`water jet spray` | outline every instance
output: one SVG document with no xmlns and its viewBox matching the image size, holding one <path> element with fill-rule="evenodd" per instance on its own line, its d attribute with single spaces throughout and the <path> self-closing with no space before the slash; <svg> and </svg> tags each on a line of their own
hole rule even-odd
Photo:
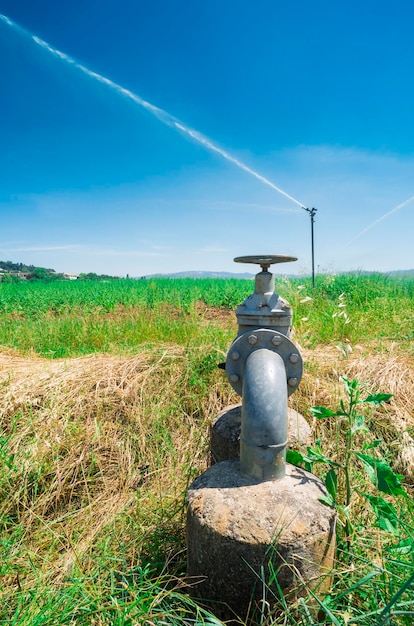
<svg viewBox="0 0 414 626">
<path fill-rule="evenodd" d="M 167 126 L 174 128 L 204 147 L 210 151 L 218 154 L 226 160 L 252 176 L 262 183 L 268 186 L 302 208 L 304 208 L 304 204 L 265 177 L 251 168 L 241 161 L 230 154 L 197 131 L 187 126 L 168 112 L 152 104 L 130 90 L 125 88 L 108 78 L 90 69 L 78 62 L 69 55 L 52 46 L 42 39 L 34 35 L 14 22 L 4 15 L 0 14 L 0 19 L 18 32 L 30 38 L 39 46 L 45 49 L 52 55 L 76 68 L 91 78 L 107 86 L 120 95 L 129 99 L 151 113 Z"/>
<path fill-rule="evenodd" d="M 189 127 L 168 112 L 145 100 L 135 93 L 104 76 L 90 69 L 77 61 L 69 55 L 52 46 L 44 40 L 31 33 L 1 13 L 0 20 L 19 33 L 29 38 L 37 45 L 61 61 L 70 65 L 91 78 L 111 89 L 121 96 L 127 98 L 148 111 L 164 124 L 175 129 L 211 152 L 217 154 L 240 169 L 283 196 L 304 210 L 309 212 L 311 216 L 312 242 L 312 283 L 314 286 L 314 253 L 313 226 L 316 209 L 309 209 L 300 201 L 264 176 L 241 161 L 197 131 Z"/>
<path fill-rule="evenodd" d="M 414 200 L 414 194 L 407 199 L 377 219 L 361 231 L 346 243 L 345 247 L 356 240 L 362 236 L 376 225 L 387 218 L 394 213 L 401 209 L 412 201 Z"/>
</svg>

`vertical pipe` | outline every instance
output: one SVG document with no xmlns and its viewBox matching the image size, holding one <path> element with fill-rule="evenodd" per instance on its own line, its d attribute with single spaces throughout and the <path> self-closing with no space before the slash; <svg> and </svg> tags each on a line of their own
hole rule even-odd
<svg viewBox="0 0 414 626">
<path fill-rule="evenodd" d="M 315 283 L 315 274 L 314 251 L 314 227 L 315 217 L 317 210 L 316 208 L 309 209 L 309 208 L 302 207 L 306 211 L 309 213 L 311 220 L 311 248 L 312 270 L 312 286 L 314 289 Z"/>
<path fill-rule="evenodd" d="M 314 223 L 315 219 L 314 217 L 315 213 L 315 209 L 312 209 L 311 216 L 311 243 L 312 265 L 312 288 L 316 287 L 315 286 L 315 273 L 314 254 Z"/>
<path fill-rule="evenodd" d="M 243 398 L 240 445 L 240 459 L 242 471 L 251 477 L 263 480 L 281 479 L 285 476 L 288 415 L 286 371 L 284 361 L 280 355 L 268 349 L 257 349 L 250 353 L 246 360 L 243 377 Z"/>
</svg>

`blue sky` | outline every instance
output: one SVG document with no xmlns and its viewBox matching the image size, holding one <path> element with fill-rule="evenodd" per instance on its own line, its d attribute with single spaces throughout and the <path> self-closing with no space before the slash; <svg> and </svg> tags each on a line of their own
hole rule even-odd
<svg viewBox="0 0 414 626">
<path fill-rule="evenodd" d="M 310 218 L 301 206 L 317 208 L 315 228 L 315 265 L 322 271 L 413 269 L 414 265 L 414 123 L 413 40 L 414 4 L 410 2 L 329 1 L 231 0 L 150 0 L 0 0 L 0 13 L 73 60 L 69 63 L 35 42 L 31 36 L 0 19 L 0 216 L 0 259 L 25 262 L 69 272 L 96 272 L 130 276 L 190 270 L 239 271 L 232 257 L 251 254 L 286 254 L 298 257 L 298 262 L 282 269 L 290 273 L 310 273 Z M 288 194 L 288 198 L 223 155 L 223 151 Z"/>
</svg>

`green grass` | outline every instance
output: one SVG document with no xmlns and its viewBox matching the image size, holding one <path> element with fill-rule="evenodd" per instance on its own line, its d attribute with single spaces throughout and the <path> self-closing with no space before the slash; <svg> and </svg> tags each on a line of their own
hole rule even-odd
<svg viewBox="0 0 414 626">
<path fill-rule="evenodd" d="M 126 575 L 114 569 L 106 572 L 98 570 L 88 577 L 74 574 L 66 586 L 58 590 L 54 587 L 39 586 L 28 593 L 21 593 L 12 609 L 7 612 L 7 606 L 2 608 L 7 617 L 4 621 L 0 618 L 0 624 L 15 625 L 19 624 L 36 625 L 74 624 L 88 626 L 95 624 L 110 624 L 116 626 L 131 626 L 135 624 L 164 624 L 182 626 L 183 624 L 214 625 L 213 619 L 178 588 L 174 590 L 171 579 L 164 579 L 147 568 L 137 567 Z"/>
<path fill-rule="evenodd" d="M 254 284 L 250 280 L 180 279 L 159 278 L 148 280 L 121 280 L 104 283 L 90 282 L 0 284 L 0 345 L 52 357 L 75 356 L 94 352 L 127 353 L 146 343 L 163 342 L 199 344 L 207 331 L 211 334 L 211 344 L 224 348 L 224 344 L 232 339 L 232 332 L 227 332 L 215 324 L 201 324 L 197 303 L 210 307 L 234 310 L 252 290 Z M 414 281 L 393 279 L 381 274 L 352 274 L 335 276 L 318 276 L 314 290 L 309 279 L 276 279 L 276 287 L 281 296 L 289 301 L 294 310 L 294 326 L 305 348 L 327 343 L 357 343 L 369 339 L 377 342 L 377 350 L 383 341 L 399 341 L 409 353 L 412 349 L 414 314 Z"/>
<path fill-rule="evenodd" d="M 100 282 L 96 281 L 42 282 L 22 282 L 15 284 L 0 283 L 0 314 L 21 313 L 27 318 L 32 317 L 36 318 L 46 313 L 61 314 L 71 311 L 80 310 L 93 313 L 101 311 L 110 312 L 121 306 L 126 308 L 144 305 L 150 309 L 159 303 L 176 307 L 185 311 L 194 301 L 203 300 L 208 306 L 227 307 L 233 308 L 251 292 L 252 282 L 233 279 L 226 280 L 204 279 L 179 279 L 155 278 L 146 280 L 121 279 L 116 281 Z"/>
<path fill-rule="evenodd" d="M 237 400 L 218 365 L 236 334 L 236 319 L 229 314 L 253 290 L 253 281 L 225 280 L 150 279 L 138 281 L 0 284 L 0 344 L 28 357 L 19 361 L 12 353 L 0 371 L 0 624 L 96 624 L 178 626 L 213 624 L 213 618 L 202 612 L 187 596 L 181 580 L 185 572 L 185 496 L 188 483 L 207 467 L 208 424 L 221 408 Z M 312 596 L 295 606 L 286 605 L 283 616 L 263 614 L 258 622 L 265 626 L 280 624 L 407 625 L 414 623 L 414 515 L 412 493 L 413 477 L 403 482 L 409 498 L 386 496 L 395 511 L 394 530 L 378 527 L 378 518 L 358 493 L 373 494 L 361 466 L 356 462 L 351 466 L 352 499 L 349 511 L 353 532 L 350 546 L 345 537 L 347 506 L 340 514 L 337 557 L 330 594 L 321 600 L 319 618 L 312 608 Z M 377 275 L 318 276 L 314 290 L 309 279 L 276 279 L 277 291 L 293 306 L 296 334 L 292 339 L 311 351 L 332 345 L 344 348 L 340 367 L 348 367 L 349 349 L 361 343 L 363 354 L 396 355 L 406 367 L 413 355 L 414 282 Z M 342 393 L 335 362 L 322 368 L 309 361 L 305 364 L 305 378 L 297 393 L 304 415 L 311 404 L 322 404 L 335 411 Z M 402 442 L 387 421 L 388 406 L 367 417 L 367 442 L 381 438 L 380 453 L 392 467 Z M 344 448 L 344 427 L 339 419 L 316 424 L 314 434 L 329 459 L 339 458 Z M 411 397 L 407 388 L 401 409 L 407 432 L 414 434 Z M 41 363 L 29 356 L 34 352 L 49 359 Z M 73 361 L 69 358 L 90 354 L 95 357 Z M 324 479 L 327 468 L 314 467 Z M 371 391 L 394 392 L 386 387 Z"/>
<path fill-rule="evenodd" d="M 218 345 L 224 349 L 230 338 L 230 334 L 218 326 L 204 322 L 197 314 L 189 312 L 179 312 L 172 317 L 166 307 L 158 307 L 150 309 L 141 306 L 124 311 L 119 311 L 112 315 L 99 312 L 94 313 L 78 311 L 66 313 L 58 316 L 47 314 L 40 315 L 36 318 L 14 320 L 6 319 L 0 320 L 0 344 L 6 347 L 14 348 L 23 353 L 35 353 L 50 358 L 71 357 L 94 353 L 125 354 L 132 354 L 143 346 L 164 343 L 202 345 L 209 336 L 211 345 Z"/>
<path fill-rule="evenodd" d="M 232 336 L 218 325 L 203 322 L 202 308 L 197 310 L 196 303 L 203 302 L 205 306 L 224 308 L 245 298 L 251 286 L 251 281 L 175 280 L 157 279 L 149 281 L 122 280 L 105 283 L 93 282 L 0 284 L 0 345 L 16 349 L 24 353 L 34 352 L 51 358 L 75 356 L 97 352 L 129 354 L 144 344 L 169 342 L 181 345 L 199 345 L 205 342 L 206 336 L 210 335 L 210 345 L 220 345 L 223 349 Z"/>
<path fill-rule="evenodd" d="M 308 282 L 304 282 L 304 288 L 297 292 L 297 284 L 293 285 L 290 300 L 295 312 L 294 322 L 298 332 L 309 347 L 322 343 L 350 341 L 352 343 L 365 342 L 369 339 L 378 343 L 389 340 L 401 342 L 408 351 L 412 349 L 409 343 L 413 336 L 414 308 L 414 281 L 393 279 L 381 274 L 349 274 L 336 276 L 318 276 L 314 291 Z"/>
</svg>

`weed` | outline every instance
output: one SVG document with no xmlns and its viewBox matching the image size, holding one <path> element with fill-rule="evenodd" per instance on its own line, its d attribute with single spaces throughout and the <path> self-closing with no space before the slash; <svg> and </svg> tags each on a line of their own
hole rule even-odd
<svg viewBox="0 0 414 626">
<path fill-rule="evenodd" d="M 414 610 L 412 591 L 414 587 L 414 565 L 412 558 L 414 546 L 413 509 L 412 502 L 401 482 L 403 477 L 395 473 L 381 451 L 383 440 L 370 436 L 369 416 L 364 409 L 371 407 L 378 407 L 390 401 L 392 394 L 379 393 L 362 396 L 362 389 L 359 381 L 342 376 L 346 398 L 340 400 L 338 409 L 334 410 L 321 406 L 314 406 L 309 411 L 318 420 L 334 420 L 338 427 L 339 440 L 334 456 L 327 455 L 320 440 L 304 454 L 294 450 L 288 453 L 289 460 L 313 472 L 318 464 L 326 469 L 322 474 L 328 494 L 320 500 L 337 508 L 343 533 L 339 532 L 338 561 L 346 567 L 344 574 L 337 574 L 338 579 L 346 580 L 346 589 L 337 593 L 333 592 L 323 600 L 317 599 L 326 616 L 335 624 L 387 624 L 398 615 L 399 623 L 409 623 Z M 368 599 L 367 588 L 371 587 L 374 578 L 377 592 L 374 600 Z M 368 527 L 380 529 L 378 535 L 368 531 Z M 370 506 L 371 514 L 367 512 L 365 505 Z M 363 575 L 358 578 L 355 574 L 362 571 Z M 364 567 L 355 567 L 358 563 Z"/>
</svg>

